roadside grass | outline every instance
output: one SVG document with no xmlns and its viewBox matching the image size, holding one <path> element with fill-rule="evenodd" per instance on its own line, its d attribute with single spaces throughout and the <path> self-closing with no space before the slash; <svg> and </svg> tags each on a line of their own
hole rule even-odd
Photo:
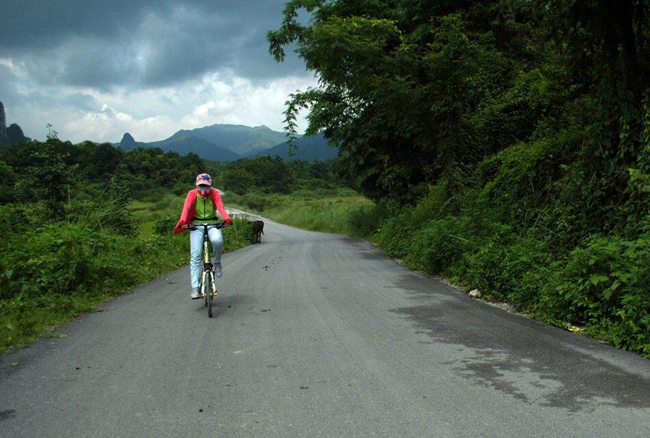
<svg viewBox="0 0 650 438">
<path fill-rule="evenodd" d="M 308 230 L 332 233 L 353 234 L 354 230 L 350 228 L 347 218 L 354 211 L 363 207 L 370 207 L 373 202 L 351 190 L 344 190 L 322 191 L 318 192 L 305 190 L 286 195 L 275 195 L 251 194 L 243 197 L 227 193 L 228 197 L 233 199 L 232 206 L 245 210 L 260 214 L 273 220 L 284 224 Z"/>
<path fill-rule="evenodd" d="M 129 208 L 136 231 L 132 235 L 124 235 L 106 230 L 93 230 L 80 224 L 67 222 L 42 227 L 11 237 L 4 242 L 0 262 L 0 332 L 0 353 L 11 351 L 31 343 L 41 336 L 60 337 L 53 329 L 85 313 L 95 311 L 97 306 L 131 289 L 187 264 L 189 260 L 189 240 L 187 234 L 171 236 L 184 199 L 169 195 L 156 202 L 131 201 Z M 233 226 L 223 229 L 227 252 L 252 244 L 252 233 L 246 220 L 235 219 Z"/>
<path fill-rule="evenodd" d="M 275 221 L 307 230 L 344 234 L 353 234 L 346 219 L 352 210 L 371 202 L 358 194 L 344 197 L 329 197 L 312 200 L 289 198 L 286 203 L 278 204 L 268 210 L 264 210 L 264 215 Z"/>
</svg>

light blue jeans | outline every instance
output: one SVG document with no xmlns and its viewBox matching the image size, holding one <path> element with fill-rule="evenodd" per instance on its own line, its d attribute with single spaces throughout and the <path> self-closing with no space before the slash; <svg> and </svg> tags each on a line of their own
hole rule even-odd
<svg viewBox="0 0 650 438">
<path fill-rule="evenodd" d="M 190 247 L 191 255 L 190 259 L 191 275 L 191 286 L 197 289 L 200 285 L 200 277 L 202 270 L 203 235 L 204 235 L 203 227 L 198 228 L 198 229 L 190 231 Z M 220 259 L 224 249 L 224 242 L 221 230 L 213 227 L 208 227 L 208 237 L 213 246 L 213 254 L 212 263 L 220 263 Z"/>
</svg>

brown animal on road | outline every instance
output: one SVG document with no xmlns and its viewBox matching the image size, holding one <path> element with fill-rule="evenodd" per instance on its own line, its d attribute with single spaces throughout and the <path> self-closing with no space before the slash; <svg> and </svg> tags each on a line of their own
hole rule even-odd
<svg viewBox="0 0 650 438">
<path fill-rule="evenodd" d="M 252 230 L 255 235 L 255 242 L 253 243 L 261 243 L 261 235 L 264 234 L 263 227 L 264 229 L 264 222 L 262 221 L 253 221 L 255 222 L 251 222 L 251 226 Z"/>
</svg>

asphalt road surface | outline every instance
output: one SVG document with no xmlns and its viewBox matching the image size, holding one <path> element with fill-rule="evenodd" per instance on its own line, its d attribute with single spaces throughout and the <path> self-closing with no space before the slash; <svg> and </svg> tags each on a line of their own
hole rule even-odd
<svg viewBox="0 0 650 438">
<path fill-rule="evenodd" d="M 406 269 L 367 242 L 344 236 L 307 232 L 267 221 L 262 243 L 225 255 L 214 319 L 209 319 L 203 302 L 190 300 L 189 268 L 183 268 L 105 304 L 103 312 L 89 314 L 58 329 L 66 338 L 42 339 L 30 347 L 0 358 L 0 437 L 449 437 L 650 437 L 650 361 L 582 337 L 507 312 L 469 297 L 454 288 Z"/>
</svg>

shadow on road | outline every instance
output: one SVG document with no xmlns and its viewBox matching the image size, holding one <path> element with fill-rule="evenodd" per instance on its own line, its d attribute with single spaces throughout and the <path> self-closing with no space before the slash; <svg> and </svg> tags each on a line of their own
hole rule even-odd
<svg viewBox="0 0 650 438">
<path fill-rule="evenodd" d="M 391 310 L 412 319 L 419 333 L 425 334 L 433 340 L 426 344 L 448 345 L 448 360 L 440 363 L 452 368 L 456 373 L 478 384 L 498 390 L 526 403 L 563 408 L 573 411 L 589 410 L 599 405 L 641 408 L 650 408 L 650 396 L 647 390 L 649 382 L 643 377 L 612 366 L 611 360 L 605 361 L 604 357 L 619 357 L 633 355 L 538 322 L 474 300 L 448 286 L 435 284 L 432 279 L 412 274 L 402 275 L 396 286 L 407 291 L 415 305 Z M 644 361 L 639 357 L 624 357 L 633 361 Z"/>
<path fill-rule="evenodd" d="M 238 294 L 223 296 L 218 295 L 212 304 L 214 317 L 224 316 L 234 311 L 240 306 L 255 302 L 255 299 L 252 295 Z M 207 309 L 205 306 L 203 301 L 201 301 L 201 306 L 196 307 L 197 312 L 203 312 L 207 314 Z"/>
</svg>

